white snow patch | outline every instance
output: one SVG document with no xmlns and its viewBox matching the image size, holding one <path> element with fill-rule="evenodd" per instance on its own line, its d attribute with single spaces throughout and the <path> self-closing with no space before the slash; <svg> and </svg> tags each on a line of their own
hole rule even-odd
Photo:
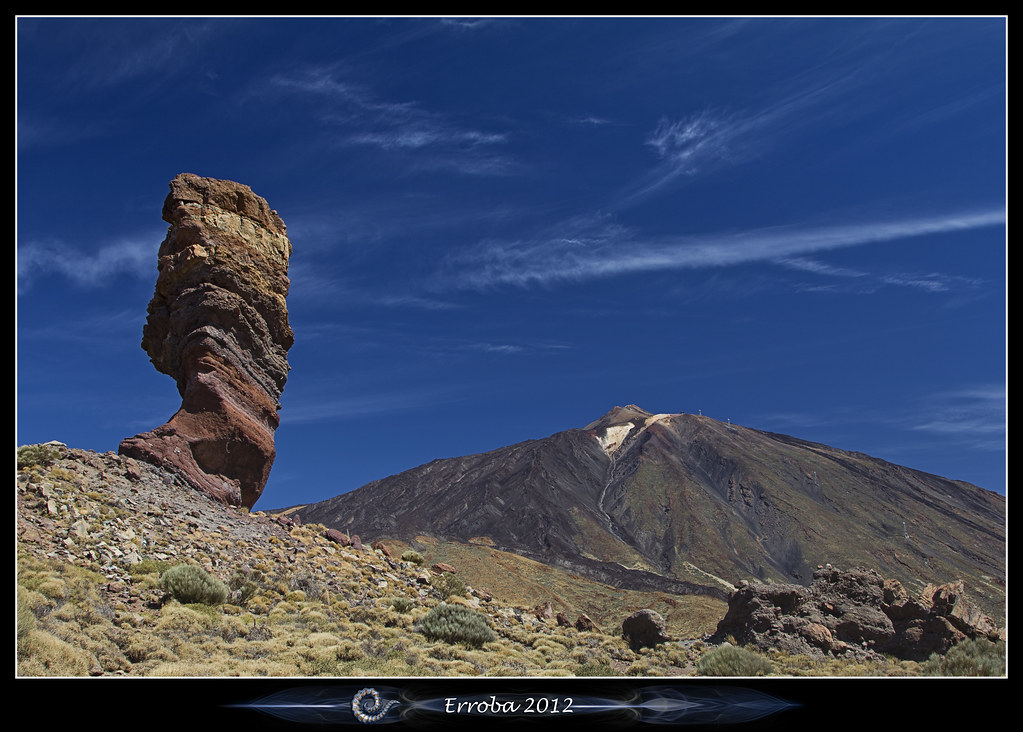
<svg viewBox="0 0 1023 732">
<path fill-rule="evenodd" d="M 598 442 L 606 454 L 611 454 L 620 446 L 629 433 L 635 426 L 631 423 L 627 423 L 620 425 L 614 425 L 606 428 L 603 436 L 595 436 Z"/>
<path fill-rule="evenodd" d="M 659 422 L 674 416 L 670 414 L 658 414 L 650 416 L 646 419 L 643 425 L 644 429 L 657 422 Z"/>
<path fill-rule="evenodd" d="M 667 419 L 675 415 L 667 414 L 658 414 L 647 417 L 641 426 L 631 422 L 611 426 L 605 429 L 603 436 L 597 435 L 596 439 L 606 454 L 611 455 L 619 448 L 631 432 L 638 427 L 638 434 L 653 424 Z"/>
</svg>

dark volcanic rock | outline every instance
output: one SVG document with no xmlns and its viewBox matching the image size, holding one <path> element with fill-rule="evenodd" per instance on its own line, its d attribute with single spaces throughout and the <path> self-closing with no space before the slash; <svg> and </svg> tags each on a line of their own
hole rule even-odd
<svg viewBox="0 0 1023 732">
<path fill-rule="evenodd" d="M 329 529 L 324 533 L 327 539 L 344 547 L 350 546 L 351 542 L 347 535 L 335 529 Z"/>
<path fill-rule="evenodd" d="M 964 638 L 993 637 L 999 633 L 997 627 L 965 594 L 963 583 L 959 581 L 936 587 L 929 584 L 918 598 L 911 598 L 899 581 L 882 578 L 876 571 L 859 568 L 843 572 L 829 565 L 817 571 L 810 586 L 741 583 L 730 597 L 728 610 L 712 639 L 719 642 L 730 636 L 743 645 L 750 645 L 761 650 L 776 648 L 792 653 L 828 653 L 839 655 L 850 652 L 864 654 L 887 653 L 911 660 L 924 660 L 933 652 L 942 653 Z"/>
<path fill-rule="evenodd" d="M 652 647 L 671 640 L 666 631 L 664 620 L 661 615 L 651 609 L 643 609 L 634 613 L 624 620 L 622 627 L 623 635 L 634 650 L 646 647 Z"/>
<path fill-rule="evenodd" d="M 579 615 L 576 621 L 575 626 L 576 629 L 581 632 L 600 632 L 599 628 L 589 616 L 584 613 Z"/>
<path fill-rule="evenodd" d="M 171 224 L 159 251 L 159 273 L 141 344 L 158 370 L 175 378 L 182 401 L 181 409 L 164 425 L 122 441 L 118 452 L 171 470 L 193 486 L 229 504 L 252 507 L 265 486 L 275 455 L 274 433 L 279 423 L 279 399 L 288 374 L 287 352 L 294 340 L 288 319 L 285 299 L 289 290 L 288 264 L 292 249 L 282 218 L 246 185 L 182 173 L 171 182 L 162 217 Z"/>
</svg>

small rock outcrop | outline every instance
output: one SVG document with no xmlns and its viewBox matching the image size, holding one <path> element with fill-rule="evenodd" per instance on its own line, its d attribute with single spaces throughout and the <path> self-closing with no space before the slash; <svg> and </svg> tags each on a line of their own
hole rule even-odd
<svg viewBox="0 0 1023 732">
<path fill-rule="evenodd" d="M 118 452 L 172 471 L 186 482 L 228 504 L 252 508 L 266 484 L 275 455 L 274 433 L 279 423 L 279 400 L 289 372 L 287 353 L 294 340 L 287 313 L 288 265 L 292 249 L 283 221 L 267 202 L 243 184 L 182 173 L 171 182 L 162 217 L 171 225 L 159 251 L 159 272 L 141 343 L 157 370 L 174 378 L 183 403 L 166 424 L 122 441 Z"/>
<path fill-rule="evenodd" d="M 536 606 L 533 610 L 533 614 L 538 620 L 545 621 L 552 619 L 555 615 L 552 603 L 549 600 Z"/>
<path fill-rule="evenodd" d="M 997 637 L 999 629 L 967 596 L 962 582 L 958 581 L 939 586 L 929 585 L 916 597 L 912 597 L 899 581 L 884 578 L 874 570 L 860 568 L 842 571 L 828 565 L 818 569 L 810 586 L 740 583 L 730 597 L 728 611 L 710 640 L 721 641 L 730 636 L 740 643 L 762 650 L 773 648 L 800 654 L 865 655 L 885 653 L 909 660 L 925 660 L 932 653 L 945 653 L 953 644 L 968 638 Z"/>
<path fill-rule="evenodd" d="M 351 545 L 351 541 L 349 536 L 336 529 L 331 528 L 326 530 L 325 534 L 324 534 L 327 539 L 332 542 L 340 545 L 343 547 L 347 547 Z"/>
<path fill-rule="evenodd" d="M 581 632 L 600 632 L 600 628 L 596 624 L 589 616 L 584 613 L 579 615 L 576 621 L 575 626 L 576 629 Z"/>
<path fill-rule="evenodd" d="M 659 613 L 649 609 L 643 609 L 634 613 L 624 620 L 622 625 L 623 637 L 628 641 L 631 648 L 635 650 L 646 647 L 652 647 L 670 640 L 663 618 Z"/>
</svg>

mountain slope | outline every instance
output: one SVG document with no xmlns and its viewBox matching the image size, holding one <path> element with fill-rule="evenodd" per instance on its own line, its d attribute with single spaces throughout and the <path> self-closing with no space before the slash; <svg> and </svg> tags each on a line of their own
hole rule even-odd
<svg viewBox="0 0 1023 732">
<path fill-rule="evenodd" d="M 360 532 L 363 536 L 409 540 L 420 534 L 461 542 L 484 539 L 491 545 L 618 586 L 720 596 L 739 579 L 808 582 L 817 563 L 872 567 L 911 586 L 962 578 L 990 613 L 1003 615 L 1005 571 L 1005 498 L 999 494 L 855 453 L 689 414 L 656 415 L 631 405 L 615 408 L 587 426 L 477 455 L 438 460 L 299 510 L 302 520 Z"/>
</svg>

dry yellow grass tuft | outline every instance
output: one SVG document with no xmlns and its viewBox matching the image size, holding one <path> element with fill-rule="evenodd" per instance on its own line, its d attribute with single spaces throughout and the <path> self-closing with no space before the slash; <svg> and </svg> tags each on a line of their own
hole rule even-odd
<svg viewBox="0 0 1023 732">
<path fill-rule="evenodd" d="M 284 528 L 261 513 L 237 514 L 197 494 L 168 488 L 153 470 L 122 457 L 84 455 L 47 466 L 31 466 L 18 473 L 19 539 L 17 582 L 17 674 L 24 676 L 124 675 L 129 676 L 662 676 L 691 675 L 707 647 L 698 641 L 671 642 L 635 653 L 620 636 L 620 620 L 643 606 L 661 613 L 672 637 L 694 639 L 713 629 L 725 608 L 719 599 L 621 591 L 492 548 L 482 537 L 475 544 L 452 544 L 421 536 L 412 546 L 387 542 L 392 557 L 412 549 L 423 554 L 425 567 L 442 560 L 458 568 L 456 578 L 470 589 L 452 594 L 435 574 L 424 583 L 423 567 L 367 549 L 360 551 L 330 543 L 321 524 Z M 476 645 L 428 639 L 421 626 L 429 611 L 443 601 L 484 616 L 496 637 Z M 182 604 L 165 596 L 160 573 L 182 562 L 199 566 L 230 587 L 230 596 L 220 605 Z M 854 663 L 771 654 L 775 675 L 915 675 L 919 665 L 906 662 Z M 584 611 L 605 631 L 580 631 L 534 615 L 531 608 L 546 602 L 573 619 Z"/>
</svg>

